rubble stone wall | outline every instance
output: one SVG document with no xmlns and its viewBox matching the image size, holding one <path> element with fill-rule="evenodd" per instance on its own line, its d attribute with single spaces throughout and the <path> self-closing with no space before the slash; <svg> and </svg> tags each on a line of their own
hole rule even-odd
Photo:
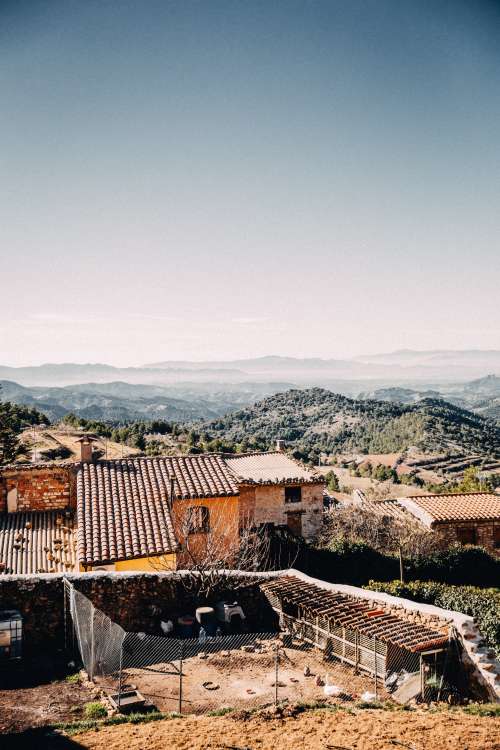
<svg viewBox="0 0 500 750">
<path fill-rule="evenodd" d="M 312 540 L 318 534 L 321 529 L 323 518 L 323 484 L 301 484 L 301 502 L 285 503 L 285 485 L 267 484 L 247 485 L 240 487 L 240 517 L 253 518 L 256 524 L 271 523 L 278 525 L 289 525 L 292 530 L 296 529 L 292 519 L 296 515 L 300 515 L 301 535 L 307 540 Z"/>
<path fill-rule="evenodd" d="M 476 544 L 485 548 L 492 555 L 500 556 L 500 547 L 495 547 L 495 534 L 499 535 L 500 521 L 482 521 L 480 522 L 452 522 L 435 524 L 432 528 L 442 541 L 446 549 L 459 541 L 459 532 L 460 528 L 467 529 L 475 528 Z"/>
<path fill-rule="evenodd" d="M 75 474 L 72 467 L 55 466 L 39 468 L 32 467 L 28 470 L 22 467 L 4 470 L 0 478 L 0 512 L 13 511 L 23 512 L 32 511 L 57 510 L 75 506 L 76 500 Z"/>
<path fill-rule="evenodd" d="M 90 573 L 66 576 L 75 588 L 93 602 L 94 606 L 128 631 L 161 634 L 159 621 L 170 619 L 176 622 L 178 617 L 185 614 L 194 614 L 196 607 L 206 604 L 214 605 L 219 600 L 238 601 L 247 616 L 250 629 L 256 632 L 269 630 L 276 621 L 276 617 L 254 578 L 246 577 L 243 588 L 235 587 L 222 591 L 209 600 L 201 600 L 169 573 Z M 24 647 L 28 652 L 43 648 L 61 648 L 64 644 L 64 620 L 65 616 L 63 575 L 54 574 L 41 574 L 34 576 L 0 575 L 0 609 L 14 609 L 20 611 L 23 618 Z"/>
</svg>

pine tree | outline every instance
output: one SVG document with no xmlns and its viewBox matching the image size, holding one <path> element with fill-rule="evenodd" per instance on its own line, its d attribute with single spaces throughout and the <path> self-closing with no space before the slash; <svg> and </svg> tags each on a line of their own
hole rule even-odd
<svg viewBox="0 0 500 750">
<path fill-rule="evenodd" d="M 20 446 L 17 434 L 17 417 L 10 402 L 0 402 L 0 465 L 6 464 L 14 460 L 20 452 Z"/>
</svg>

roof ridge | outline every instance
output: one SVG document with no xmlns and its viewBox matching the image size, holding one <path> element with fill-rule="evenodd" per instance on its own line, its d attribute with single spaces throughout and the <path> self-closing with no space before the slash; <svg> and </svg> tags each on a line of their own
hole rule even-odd
<svg viewBox="0 0 500 750">
<path fill-rule="evenodd" d="M 461 492 L 457 493 L 453 492 L 435 493 L 416 495 L 407 496 L 406 498 L 398 498 L 399 500 L 410 499 L 416 499 L 433 498 L 456 497 L 481 496 L 490 496 L 495 497 L 500 499 L 500 496 L 493 491 L 476 491 L 472 492 Z"/>
</svg>

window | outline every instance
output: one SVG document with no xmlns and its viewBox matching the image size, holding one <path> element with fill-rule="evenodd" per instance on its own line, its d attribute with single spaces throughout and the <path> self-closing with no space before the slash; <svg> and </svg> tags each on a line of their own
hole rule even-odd
<svg viewBox="0 0 500 750">
<path fill-rule="evenodd" d="M 189 534 L 202 533 L 207 533 L 210 527 L 209 516 L 209 509 L 205 506 L 193 506 L 187 509 L 187 526 Z"/>
<path fill-rule="evenodd" d="M 301 486 L 289 486 L 285 488 L 285 503 L 294 503 L 301 502 Z"/>
<path fill-rule="evenodd" d="M 497 550 L 498 549 L 500 548 L 500 525 L 496 525 L 495 527 L 494 525 L 494 534 L 493 538 L 494 546 Z"/>
<path fill-rule="evenodd" d="M 458 527 L 456 531 L 457 533 L 457 538 L 458 542 L 464 545 L 476 543 L 476 529 L 473 527 Z"/>
</svg>

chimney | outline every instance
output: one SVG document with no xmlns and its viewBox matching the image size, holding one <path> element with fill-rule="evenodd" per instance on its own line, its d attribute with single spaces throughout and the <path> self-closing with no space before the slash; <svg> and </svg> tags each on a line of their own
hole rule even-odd
<svg viewBox="0 0 500 750">
<path fill-rule="evenodd" d="M 277 439 L 276 442 L 276 451 L 281 452 L 283 452 L 285 447 L 285 441 L 282 439 Z"/>
<path fill-rule="evenodd" d="M 93 444 L 96 440 L 94 438 L 87 435 L 84 435 L 76 442 L 80 442 L 81 454 L 80 459 L 82 463 L 91 463 L 93 460 Z"/>
</svg>

